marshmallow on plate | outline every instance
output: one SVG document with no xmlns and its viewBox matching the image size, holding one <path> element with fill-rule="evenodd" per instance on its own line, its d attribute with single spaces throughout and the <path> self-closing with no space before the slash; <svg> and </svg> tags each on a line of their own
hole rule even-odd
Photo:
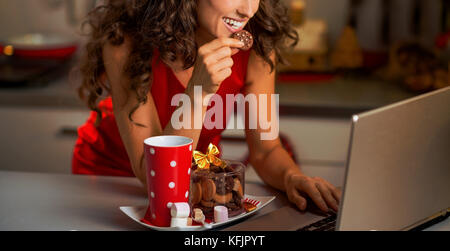
<svg viewBox="0 0 450 251">
<path fill-rule="evenodd" d="M 185 218 L 189 217 L 190 212 L 190 208 L 188 203 L 174 203 L 171 208 L 171 216 L 175 218 Z"/>
<path fill-rule="evenodd" d="M 170 210 L 171 210 L 171 217 L 172 215 L 171 223 L 170 227 L 185 227 L 189 225 L 188 223 L 188 219 L 190 212 L 190 208 L 188 203 L 182 202 L 184 203 L 173 203 Z"/>
<path fill-rule="evenodd" d="M 187 216 L 186 218 L 173 218 L 175 217 L 171 218 L 171 223 L 170 227 L 186 227 L 188 224 L 188 220 Z"/>
<path fill-rule="evenodd" d="M 214 215 L 215 223 L 217 223 L 224 222 L 228 220 L 228 209 L 224 206 L 215 206 L 214 209 Z"/>
</svg>

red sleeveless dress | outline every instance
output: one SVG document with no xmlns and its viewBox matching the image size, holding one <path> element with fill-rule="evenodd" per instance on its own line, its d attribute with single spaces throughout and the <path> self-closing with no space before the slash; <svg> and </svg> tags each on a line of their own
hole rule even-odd
<svg viewBox="0 0 450 251">
<path fill-rule="evenodd" d="M 111 96 L 99 102 L 99 108 L 102 112 L 102 121 L 97 127 L 95 123 L 97 116 L 97 112 L 91 112 L 90 116 L 85 124 L 78 128 L 78 138 L 75 145 L 72 161 L 72 174 L 79 174 L 100 175 L 111 176 L 134 176 L 126 150 L 120 136 L 113 112 L 113 106 Z M 164 128 L 171 119 L 172 113 L 176 110 L 176 106 L 171 106 L 171 101 L 173 96 L 180 93 L 184 93 L 185 89 L 176 77 L 173 72 L 163 61 L 159 59 L 159 54 L 156 49 L 152 61 L 153 84 L 151 89 L 151 93 L 157 109 L 162 128 Z M 239 94 L 245 83 L 248 62 L 250 51 L 240 51 L 236 54 L 232 56 L 234 63 L 232 67 L 232 75 L 223 82 L 217 92 L 222 98 L 222 100 L 226 101 L 226 94 Z M 210 142 L 218 146 L 221 138 L 221 134 L 224 129 L 213 129 L 209 130 L 203 127 L 197 147 L 199 151 L 205 152 Z M 222 121 L 228 121 L 230 114 L 226 114 L 226 107 L 224 103 L 223 114 L 224 117 Z M 224 123 L 223 128 L 227 125 Z"/>
</svg>

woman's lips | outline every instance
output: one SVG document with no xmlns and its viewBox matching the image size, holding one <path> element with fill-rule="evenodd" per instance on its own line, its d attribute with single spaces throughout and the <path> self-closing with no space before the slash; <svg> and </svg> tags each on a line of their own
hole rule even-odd
<svg viewBox="0 0 450 251">
<path fill-rule="evenodd" d="M 223 18 L 222 19 L 224 24 L 231 33 L 234 33 L 239 31 L 243 29 L 244 28 L 246 23 L 244 22 L 247 20 L 239 20 L 226 17 L 225 17 Z"/>
</svg>

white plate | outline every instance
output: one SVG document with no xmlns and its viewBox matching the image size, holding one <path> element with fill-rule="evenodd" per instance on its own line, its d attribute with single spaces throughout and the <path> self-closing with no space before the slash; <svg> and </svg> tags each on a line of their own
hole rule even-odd
<svg viewBox="0 0 450 251">
<path fill-rule="evenodd" d="M 144 218 L 148 205 L 138 206 L 124 206 L 120 207 L 120 210 L 133 220 L 142 225 L 151 229 L 161 231 L 198 231 L 210 229 L 221 226 L 246 217 L 250 216 L 258 211 L 267 205 L 276 198 L 273 196 L 259 196 L 245 195 L 243 198 L 257 200 L 261 202 L 256 206 L 257 208 L 251 212 L 245 212 L 239 215 L 229 218 L 228 221 L 223 222 L 219 223 L 212 223 L 205 226 L 201 226 L 175 227 L 159 227 L 147 224 L 140 220 Z"/>
</svg>

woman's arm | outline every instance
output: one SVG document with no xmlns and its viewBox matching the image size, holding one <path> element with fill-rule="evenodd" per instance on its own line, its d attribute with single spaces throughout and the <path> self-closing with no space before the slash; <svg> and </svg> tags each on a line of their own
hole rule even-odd
<svg viewBox="0 0 450 251">
<path fill-rule="evenodd" d="M 328 206 L 337 211 L 340 198 L 340 192 L 327 181 L 317 177 L 311 178 L 303 174 L 287 152 L 283 147 L 278 137 L 273 140 L 262 140 L 260 134 L 270 132 L 270 128 L 266 130 L 261 129 L 258 123 L 257 129 L 250 129 L 246 126 L 246 138 L 250 154 L 250 162 L 264 182 L 286 193 L 290 201 L 296 204 L 301 210 L 305 210 L 307 201 L 301 194 L 305 194 L 309 196 L 321 210 L 328 211 Z M 252 50 L 250 55 L 246 82 L 246 86 L 244 90 L 244 95 L 251 94 L 255 94 L 259 103 L 259 94 L 266 94 L 270 102 L 270 97 L 275 91 L 275 71 L 271 72 L 268 64 Z M 267 107 L 258 107 L 258 115 L 260 109 L 264 109 L 267 114 L 268 122 L 272 119 L 278 119 L 275 114 L 271 114 L 271 106 L 275 106 L 275 103 L 268 102 Z M 248 126 L 248 108 L 246 108 L 246 116 L 245 121 Z M 275 56 L 272 52 L 271 60 L 275 62 Z M 272 126 L 278 124 L 272 122 Z"/>
<path fill-rule="evenodd" d="M 135 92 L 129 88 L 130 84 L 130 79 L 123 74 L 125 65 L 128 59 L 130 51 L 130 42 L 126 39 L 122 45 L 118 46 L 114 46 L 110 44 L 105 45 L 103 52 L 103 59 L 105 66 L 107 78 L 111 87 L 111 93 L 115 118 L 120 134 L 130 160 L 133 172 L 138 179 L 145 185 L 146 183 L 146 164 L 144 160 L 143 143 L 146 138 L 159 135 L 178 135 L 192 138 L 194 142 L 194 149 L 196 148 L 201 131 L 201 126 L 198 130 L 194 126 L 194 103 L 198 103 L 202 108 L 202 118 L 204 118 L 207 107 L 203 105 L 203 97 L 209 94 L 216 92 L 222 81 L 228 77 L 231 73 L 231 67 L 233 64 L 231 57 L 232 53 L 230 47 L 240 47 L 243 45 L 238 40 L 226 38 L 224 39 L 217 39 L 199 48 L 199 55 L 194 68 L 193 74 L 184 93 L 191 99 L 191 120 L 192 124 L 190 128 L 174 129 L 172 123 L 168 123 L 166 127 L 162 128 L 151 92 L 147 93 L 147 102 L 141 105 L 132 115 L 134 121 L 147 127 L 138 126 L 129 120 L 129 113 L 137 105 L 137 98 Z M 202 100 L 194 100 L 194 86 L 202 86 Z"/>
<path fill-rule="evenodd" d="M 144 160 L 143 143 L 145 139 L 153 135 L 161 135 L 163 131 L 161 127 L 155 104 L 151 95 L 147 95 L 148 102 L 140 106 L 133 115 L 133 119 L 138 123 L 146 125 L 146 127 L 141 127 L 136 125 L 129 120 L 129 113 L 137 103 L 136 93 L 129 88 L 130 79 L 126 77 L 123 73 L 124 68 L 130 52 L 130 47 L 129 40 L 126 39 L 124 43 L 118 47 L 107 43 L 103 49 L 103 61 L 105 66 L 106 74 L 111 90 L 111 95 L 113 103 L 113 110 L 118 128 L 129 158 L 133 172 L 138 179 L 145 185 L 146 183 L 146 172 Z"/>
</svg>

